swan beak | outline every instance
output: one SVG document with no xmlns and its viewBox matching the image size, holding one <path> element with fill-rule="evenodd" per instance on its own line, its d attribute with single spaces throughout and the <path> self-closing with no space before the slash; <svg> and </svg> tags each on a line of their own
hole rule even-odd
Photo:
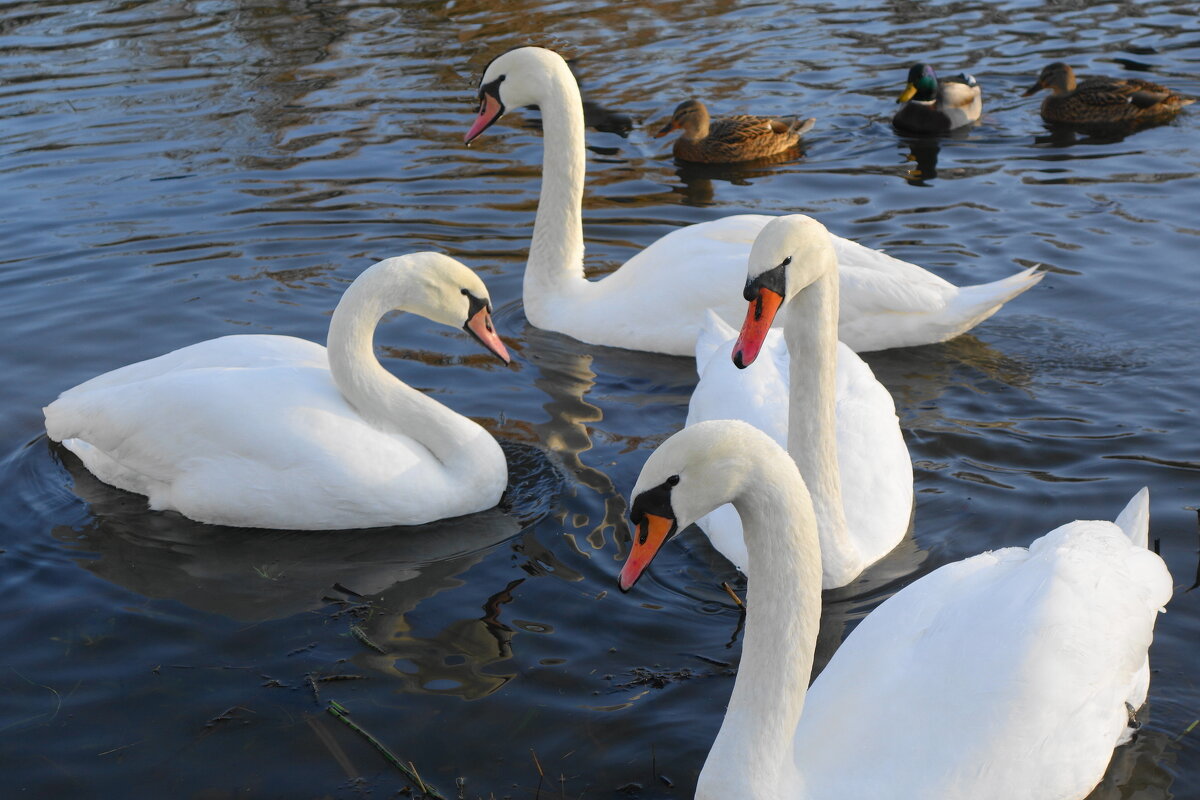
<svg viewBox="0 0 1200 800">
<path fill-rule="evenodd" d="M 915 95 L 917 90 L 915 85 L 909 82 L 904 90 L 897 100 L 897 103 L 907 102 L 909 100 Z"/>
<path fill-rule="evenodd" d="M 628 591 L 637 581 L 653 559 L 663 544 L 675 530 L 677 520 L 649 513 L 643 513 L 637 525 L 637 534 L 631 551 L 620 573 L 619 584 L 622 591 Z"/>
<path fill-rule="evenodd" d="M 506 347 L 499 337 L 494 328 L 491 316 L 487 308 L 483 307 L 468 319 L 463 328 L 475 338 L 486 348 L 502 360 L 505 364 L 509 364 L 511 360 Z"/>
<path fill-rule="evenodd" d="M 464 138 L 464 142 L 469 144 L 485 130 L 493 124 L 505 111 L 503 104 L 491 94 L 482 93 L 478 116 Z"/>
<path fill-rule="evenodd" d="M 744 368 L 754 362 L 760 351 L 778 310 L 782 304 L 784 297 L 769 288 L 759 288 L 757 297 L 749 303 L 748 312 L 732 353 L 732 360 L 739 369 Z"/>
<path fill-rule="evenodd" d="M 672 119 L 658 131 L 654 134 L 654 138 L 660 138 L 666 135 L 672 131 L 678 129 L 679 125 L 675 119 Z"/>
</svg>

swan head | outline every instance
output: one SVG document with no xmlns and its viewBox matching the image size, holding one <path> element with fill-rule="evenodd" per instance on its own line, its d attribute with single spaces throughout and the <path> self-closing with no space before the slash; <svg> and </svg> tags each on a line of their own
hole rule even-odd
<svg viewBox="0 0 1200 800">
<path fill-rule="evenodd" d="M 761 465 L 760 453 L 772 453 L 790 462 L 790 458 L 769 436 L 750 424 L 737 420 L 710 420 L 691 425 L 670 437 L 653 452 L 643 467 L 631 495 L 631 518 L 635 531 L 632 549 L 620 573 L 619 584 L 622 591 L 628 591 L 640 577 L 666 541 L 712 510 L 735 499 L 749 481 L 755 481 Z"/>
<path fill-rule="evenodd" d="M 1043 89 L 1051 89 L 1052 93 L 1057 94 L 1073 90 L 1076 86 L 1076 80 L 1073 70 L 1068 64 L 1061 62 L 1054 62 L 1043 68 L 1035 84 L 1023 92 L 1021 96 L 1030 96 Z"/>
<path fill-rule="evenodd" d="M 760 232 L 753 243 L 748 262 L 748 277 L 743 296 L 749 303 L 748 312 L 732 354 L 735 365 L 743 369 L 755 360 L 778 311 L 783 304 L 825 275 L 837 268 L 836 257 L 828 231 L 823 225 L 810 217 L 798 214 L 773 218 Z"/>
<path fill-rule="evenodd" d="M 487 349 L 506 363 L 510 362 L 509 353 L 496 332 L 491 315 L 492 307 L 487 287 L 476 273 L 454 258 L 435 252 L 421 252 L 383 261 L 374 267 L 392 276 L 396 285 L 405 287 L 396 308 L 453 327 L 461 327 Z"/>
<path fill-rule="evenodd" d="M 508 108 L 539 105 L 553 81 L 564 73 L 570 76 L 570 71 L 562 57 L 553 51 L 537 47 L 520 47 L 506 52 L 493 59 L 485 69 L 478 89 L 479 105 L 478 116 L 463 140 L 468 144 L 501 117 Z"/>
<path fill-rule="evenodd" d="M 913 99 L 923 102 L 933 101 L 937 98 L 938 80 L 932 65 L 921 63 L 916 63 L 910 68 L 905 89 L 897 100 L 898 104 Z"/>
<path fill-rule="evenodd" d="M 678 105 L 674 111 L 672 117 L 654 136 L 659 139 L 674 130 L 683 129 L 690 138 L 702 138 L 707 135 L 710 119 L 706 106 L 700 100 L 690 99 Z"/>
</svg>

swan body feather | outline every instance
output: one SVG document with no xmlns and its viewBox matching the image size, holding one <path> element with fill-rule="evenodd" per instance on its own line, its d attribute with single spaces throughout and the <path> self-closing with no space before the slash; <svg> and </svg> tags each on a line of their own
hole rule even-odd
<svg viewBox="0 0 1200 800">
<path fill-rule="evenodd" d="M 486 67 L 479 90 L 480 114 L 465 138 L 470 142 L 510 108 L 536 104 L 542 111 L 544 138 L 544 176 L 523 288 L 526 315 L 532 324 L 594 344 L 685 356 L 691 354 L 706 310 L 711 308 L 730 325 L 739 322 L 737 299 L 750 246 L 771 215 L 738 215 L 680 228 L 654 242 L 606 277 L 591 282 L 584 277 L 581 208 L 586 167 L 582 106 L 576 81 L 560 55 L 541 48 L 523 47 L 499 56 Z M 1008 300 L 1034 285 L 1042 277 L 1030 269 L 999 282 L 959 288 L 919 267 L 840 238 L 834 241 L 842 261 L 840 338 L 856 352 L 932 343 L 952 338 L 986 319 Z"/>
<path fill-rule="evenodd" d="M 697 799 L 744 797 L 753 800 L 823 800 L 831 797 L 960 800 L 1083 800 L 1100 781 L 1115 748 L 1129 735 L 1128 707 L 1144 703 L 1149 676 L 1147 656 L 1155 620 L 1172 593 L 1171 578 L 1161 558 L 1147 549 L 1148 489 L 1139 491 L 1115 522 L 1078 520 L 1059 527 L 1029 545 L 988 552 L 943 566 L 888 599 L 861 622 L 808 689 L 822 603 L 813 564 L 820 561 L 817 520 L 803 480 L 788 455 L 765 434 L 741 421 L 717 420 L 690 426 L 667 440 L 647 460 L 633 492 L 631 516 L 640 531 L 620 578 L 627 591 L 669 536 L 722 503 L 732 502 L 745 522 L 751 565 L 742 659 L 725 719 L 699 777 Z"/>
<path fill-rule="evenodd" d="M 197 521 L 234 526 L 297 529 L 339 529 L 414 524 L 490 508 L 497 503 L 506 484 L 507 468 L 497 441 L 480 426 L 408 387 L 384 371 L 371 353 L 370 336 L 380 316 L 392 307 L 386 287 L 411 275 L 414 260 L 432 263 L 421 280 L 432 280 L 445 270 L 484 303 L 487 297 L 481 281 L 465 267 L 439 254 L 416 254 L 376 265 L 359 277 L 335 312 L 330 336 L 355 305 L 350 346 L 364 362 L 346 364 L 351 376 L 342 381 L 331 369 L 331 352 L 314 342 L 280 335 L 232 335 L 209 340 L 105 373 L 66 391 L 45 409 L 48 435 L 74 452 L 97 478 L 119 488 L 147 496 L 152 510 L 175 510 Z M 455 289 L 450 295 L 461 301 L 464 320 L 469 301 Z M 437 454 L 430 447 L 430 437 L 440 437 Z"/>
</svg>

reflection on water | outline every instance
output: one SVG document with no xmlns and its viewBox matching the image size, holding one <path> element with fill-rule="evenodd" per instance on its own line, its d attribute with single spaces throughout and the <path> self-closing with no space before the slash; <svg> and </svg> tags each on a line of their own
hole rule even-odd
<svg viewBox="0 0 1200 800">
<path fill-rule="evenodd" d="M 713 181 L 722 181 L 737 186 L 748 186 L 756 179 L 771 175 L 771 166 L 795 163 L 804 157 L 804 142 L 793 148 L 764 158 L 730 164 L 709 164 L 675 160 L 676 174 L 683 187 L 674 187 L 673 191 L 681 193 L 687 205 L 698 206 L 712 205 L 716 196 Z"/>
<path fill-rule="evenodd" d="M 509 539 L 547 513 L 562 485 L 558 473 L 536 449 L 505 443 L 511 478 L 500 508 L 416 527 L 343 531 L 281 531 L 218 527 L 195 522 L 173 512 L 148 512 L 144 497 L 116 489 L 94 478 L 74 455 L 58 445 L 48 445 L 69 473 L 73 493 L 88 504 L 88 525 L 59 525 L 50 532 L 64 544 L 88 553 L 77 563 L 97 575 L 145 596 L 172 599 L 195 609 L 249 622 L 276 619 L 323 607 L 347 590 L 363 598 L 386 594 L 388 610 L 398 613 L 415 608 L 423 599 L 455 585 L 454 578 L 477 562 L 488 549 Z"/>
</svg>

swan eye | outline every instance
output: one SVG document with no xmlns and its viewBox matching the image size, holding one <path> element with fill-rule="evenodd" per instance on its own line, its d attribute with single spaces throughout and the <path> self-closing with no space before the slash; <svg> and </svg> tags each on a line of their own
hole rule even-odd
<svg viewBox="0 0 1200 800">
<path fill-rule="evenodd" d="M 470 294 L 469 290 L 465 288 L 461 288 L 463 289 L 460 289 L 460 293 L 465 296 L 469 296 Z"/>
<path fill-rule="evenodd" d="M 781 262 L 780 266 L 785 266 L 789 265 L 792 261 L 792 257 L 788 256 Z"/>
<path fill-rule="evenodd" d="M 680 477 L 677 475 L 672 475 L 667 478 L 665 482 L 667 486 L 672 487 L 676 486 L 680 481 Z"/>
</svg>

